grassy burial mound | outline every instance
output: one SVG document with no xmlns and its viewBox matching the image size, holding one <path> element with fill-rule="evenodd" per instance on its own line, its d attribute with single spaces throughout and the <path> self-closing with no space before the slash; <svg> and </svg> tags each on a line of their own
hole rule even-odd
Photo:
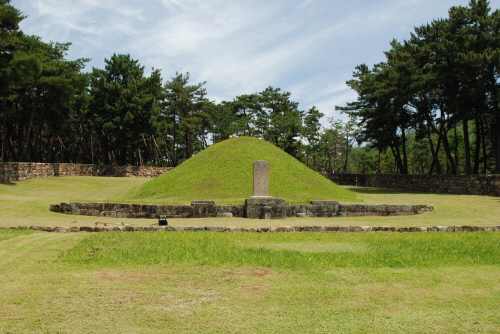
<svg viewBox="0 0 500 334">
<path fill-rule="evenodd" d="M 270 164 L 270 196 L 286 199 L 288 204 L 294 204 L 307 203 L 311 200 L 324 200 L 357 201 L 356 193 L 345 189 L 326 179 L 277 147 L 263 140 L 251 137 L 237 137 L 213 145 L 189 159 L 171 171 L 146 183 L 139 192 L 137 199 L 153 198 L 158 199 L 165 199 L 165 203 L 172 204 L 188 203 L 192 200 L 215 200 L 217 204 L 242 204 L 246 198 L 252 196 L 253 190 L 253 163 L 258 160 L 267 160 Z"/>
</svg>

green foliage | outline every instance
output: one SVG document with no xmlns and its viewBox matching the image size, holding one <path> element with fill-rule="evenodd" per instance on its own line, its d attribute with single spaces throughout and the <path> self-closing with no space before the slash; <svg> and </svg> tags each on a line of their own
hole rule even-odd
<svg viewBox="0 0 500 334">
<path fill-rule="evenodd" d="M 96 140 L 87 144 L 95 152 L 92 156 L 92 162 L 124 165 L 128 164 L 143 165 L 145 161 L 158 160 L 158 153 L 153 144 L 147 142 L 157 134 L 158 121 L 161 110 L 161 102 L 164 97 L 161 80 L 160 70 L 153 70 L 149 77 L 144 77 L 144 68 L 135 60 L 131 59 L 130 55 L 118 55 L 114 54 L 109 60 L 105 60 L 106 65 L 104 70 L 94 68 L 90 78 L 90 104 L 83 117 L 88 122 L 87 130 Z"/>
<path fill-rule="evenodd" d="M 391 49 L 385 53 L 386 61 L 370 67 L 363 63 L 356 67 L 353 78 L 346 83 L 359 94 L 358 100 L 336 108 L 356 119 L 346 123 L 332 120 L 324 129 L 320 127 L 322 113 L 314 107 L 304 112 L 291 97 L 291 93 L 271 86 L 260 92 L 238 96 L 231 101 L 216 103 L 208 100 L 204 82 L 189 84 L 190 74 L 177 74 L 164 84 L 159 70 L 153 69 L 149 76 L 144 76 L 144 68 L 128 55 L 112 55 L 103 69 L 95 69 L 89 74 L 80 73 L 88 59 L 65 60 L 70 43 L 43 43 L 40 37 L 24 35 L 18 24 L 25 17 L 6 0 L 0 0 L 0 109 L 1 161 L 69 162 L 130 165 L 177 166 L 210 145 L 235 136 L 251 136 L 263 139 L 275 145 L 315 170 L 346 173 L 352 171 L 411 173 L 500 173 L 500 96 L 499 92 L 500 60 L 500 10 L 491 11 L 488 0 L 472 0 L 467 7 L 451 7 L 448 18 L 436 20 L 416 28 L 407 41 L 391 41 Z M 355 138 L 359 145 L 370 146 L 352 153 Z"/>
<path fill-rule="evenodd" d="M 192 200 L 216 200 L 219 204 L 226 202 L 234 204 L 241 203 L 247 198 L 252 196 L 252 163 L 258 160 L 266 160 L 270 162 L 270 195 L 279 198 L 285 198 L 288 203 L 307 203 L 311 200 L 356 200 L 354 193 L 347 191 L 324 178 L 275 146 L 257 138 L 247 137 L 239 137 L 227 140 L 214 145 L 199 153 L 173 170 L 147 183 L 139 194 L 138 198 L 165 198 L 165 202 L 188 202 Z"/>
<path fill-rule="evenodd" d="M 353 79 L 346 83 L 358 93 L 358 100 L 338 109 L 357 117 L 363 130 L 358 140 L 367 142 L 380 151 L 390 150 L 394 157 L 399 173 L 409 173 L 409 134 L 415 133 L 415 139 L 421 143 L 428 142 L 428 148 L 421 147 L 420 151 L 432 156 L 431 163 L 424 164 L 422 159 L 412 171 L 445 172 L 439 155 L 443 151 L 447 172 L 455 174 L 461 171 L 468 174 L 479 173 L 481 164 L 483 172 L 489 170 L 488 166 L 494 159 L 496 173 L 500 171 L 499 121 L 498 82 L 500 47 L 498 32 L 500 21 L 500 11 L 491 11 L 487 0 L 478 0 L 469 2 L 469 7 L 452 7 L 449 12 L 449 18 L 436 20 L 416 28 L 410 39 L 401 43 L 395 40 L 391 42 L 392 49 L 385 53 L 387 61 L 376 65 L 371 69 L 365 64 L 357 66 Z"/>
<path fill-rule="evenodd" d="M 205 97 L 206 91 L 203 87 L 207 82 L 199 83 L 195 85 L 188 85 L 190 75 L 176 73 L 175 77 L 165 84 L 165 88 L 166 97 L 164 114 L 167 120 L 166 135 L 165 140 L 167 144 L 168 159 L 171 161 L 172 166 L 176 166 L 207 146 L 206 140 L 204 136 L 209 116 L 209 111 L 212 106 Z"/>
</svg>

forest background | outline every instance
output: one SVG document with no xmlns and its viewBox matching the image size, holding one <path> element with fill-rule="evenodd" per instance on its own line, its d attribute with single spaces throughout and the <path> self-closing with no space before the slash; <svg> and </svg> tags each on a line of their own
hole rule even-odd
<svg viewBox="0 0 500 334">
<path fill-rule="evenodd" d="M 88 73 L 82 72 L 89 59 L 66 60 L 70 43 L 44 43 L 39 36 L 26 35 L 19 29 L 19 22 L 25 18 L 19 10 L 10 5 L 10 0 L 0 0 L 0 98 L 1 162 L 65 162 L 98 164 L 176 166 L 213 143 L 235 136 L 254 136 L 271 142 L 315 170 L 340 173 L 461 174 L 480 174 L 500 173 L 500 10 L 491 10 L 487 0 L 471 0 L 468 7 L 451 7 L 448 17 L 417 27 L 406 41 L 393 40 L 385 61 L 372 67 L 362 64 L 356 67 L 352 79 L 346 82 L 358 95 L 358 100 L 335 108 L 349 115 L 349 121 L 331 119 L 321 123 L 323 114 L 315 107 L 303 111 L 291 98 L 291 93 L 270 86 L 260 92 L 237 96 L 233 100 L 216 103 L 210 100 L 204 87 L 206 82 L 191 83 L 189 73 L 177 73 L 169 80 L 164 80 L 160 70 L 154 68 L 148 77 L 138 61 L 125 54 L 114 54 L 105 60 L 105 69 L 94 68 Z"/>
</svg>

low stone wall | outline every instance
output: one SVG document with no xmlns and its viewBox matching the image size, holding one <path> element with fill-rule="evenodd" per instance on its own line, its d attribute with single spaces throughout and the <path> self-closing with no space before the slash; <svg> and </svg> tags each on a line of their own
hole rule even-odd
<svg viewBox="0 0 500 334">
<path fill-rule="evenodd" d="M 0 229 L 31 229 L 42 232 L 57 232 L 61 233 L 74 232 L 96 232 L 127 231 L 131 232 L 140 231 L 189 231 L 198 232 L 202 231 L 219 232 L 319 232 L 342 232 L 346 233 L 367 232 L 471 232 L 484 231 L 491 232 L 500 231 L 500 225 L 486 226 L 448 226 L 414 227 L 364 226 L 292 226 L 270 227 L 262 227 L 258 228 L 252 227 L 216 226 L 137 226 L 130 225 L 124 226 L 108 226 L 102 223 L 99 227 L 97 222 L 95 226 L 75 226 L 71 227 L 61 226 L 54 227 L 48 226 L 24 226 L 0 227 Z"/>
<path fill-rule="evenodd" d="M 366 187 L 394 188 L 399 189 L 419 191 L 431 193 L 466 194 L 469 195 L 479 195 L 500 196 L 500 175 L 390 175 L 368 174 L 332 174 L 324 173 L 323 175 L 339 185 L 354 185 Z"/>
<path fill-rule="evenodd" d="M 228 217 L 247 217 L 245 205 L 226 205 L 200 204 L 195 202 L 190 205 L 151 205 L 104 203 L 64 202 L 50 205 L 50 211 L 64 214 L 102 217 L 123 218 L 158 218 L 161 214 L 171 218 L 205 218 Z M 309 205 L 285 205 L 285 217 L 272 216 L 268 218 L 303 217 L 344 217 L 367 216 L 391 216 L 420 214 L 433 211 L 433 205 L 383 205 L 341 204 L 336 201 L 313 201 Z"/>
<path fill-rule="evenodd" d="M 140 177 L 151 178 L 156 177 L 172 169 L 172 167 L 135 166 L 113 166 L 89 164 L 55 163 L 0 163 L 0 182 L 6 182 L 19 181 L 36 178 L 59 176 L 95 176 L 118 177 Z"/>
</svg>

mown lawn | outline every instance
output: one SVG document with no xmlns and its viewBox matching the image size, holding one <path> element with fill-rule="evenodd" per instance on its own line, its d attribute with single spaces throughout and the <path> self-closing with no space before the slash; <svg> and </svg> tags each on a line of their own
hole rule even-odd
<svg viewBox="0 0 500 334">
<path fill-rule="evenodd" d="M 500 299 L 500 234 L 495 232 L 415 233 L 267 233 L 163 232 L 57 233 L 44 233 L 28 231 L 0 230 L 0 333 L 384 333 L 500 333 L 500 321 L 497 310 Z"/>
</svg>

